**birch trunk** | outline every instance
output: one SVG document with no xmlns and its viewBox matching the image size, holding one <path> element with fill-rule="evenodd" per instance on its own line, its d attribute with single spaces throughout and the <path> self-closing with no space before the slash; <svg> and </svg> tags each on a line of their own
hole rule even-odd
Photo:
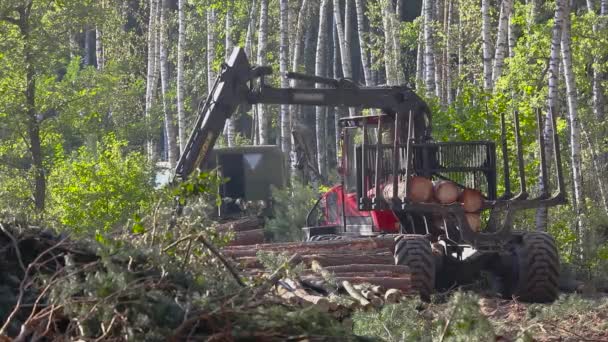
<svg viewBox="0 0 608 342">
<path fill-rule="evenodd" d="M 279 33 L 280 37 L 279 50 L 279 62 L 280 74 L 284 75 L 288 72 L 289 50 L 289 43 L 288 38 L 289 34 L 288 19 L 289 13 L 288 0 L 280 0 L 280 22 Z M 280 135 L 280 143 L 281 149 L 287 156 L 291 151 L 291 121 L 289 113 L 289 106 L 283 103 L 280 107 L 281 128 Z M 285 77 L 281 77 L 281 87 L 285 88 L 289 86 L 289 80 Z"/>
<path fill-rule="evenodd" d="M 371 71 L 370 63 L 368 55 L 368 43 L 366 34 L 365 29 L 365 14 L 363 5 L 362 0 L 355 0 L 356 11 L 357 21 L 357 30 L 359 41 L 361 58 L 362 66 L 365 80 L 365 86 L 373 86 Z"/>
<path fill-rule="evenodd" d="M 89 66 L 93 64 L 91 60 L 91 44 L 92 46 L 91 39 L 91 30 L 90 30 L 87 25 L 84 30 L 84 52 L 83 65 L 85 66 Z"/>
<path fill-rule="evenodd" d="M 151 109 L 154 98 L 154 93 L 156 86 L 156 79 L 155 81 L 156 73 L 155 67 L 156 61 L 156 50 L 157 52 L 156 43 L 156 20 L 157 16 L 158 0 L 150 0 L 149 5 L 150 6 L 149 13 L 148 33 L 147 37 L 148 41 L 147 52 L 148 56 L 147 65 L 146 88 L 145 103 L 145 116 L 148 126 L 148 130 L 151 126 Z M 154 146 L 153 139 L 149 131 L 146 138 L 146 155 L 149 160 L 154 160 Z"/>
<path fill-rule="evenodd" d="M 315 75 L 326 77 L 327 71 L 326 58 L 327 52 L 327 43 L 326 39 L 327 25 L 327 17 L 329 9 L 329 0 L 322 0 L 319 12 L 319 25 L 315 61 Z M 317 106 L 315 111 L 316 131 L 317 162 L 319 173 L 325 178 L 327 174 L 327 155 L 326 132 L 326 127 L 327 108 L 324 106 Z M 322 84 L 316 84 L 316 88 L 323 88 Z"/>
<path fill-rule="evenodd" d="M 292 71 L 299 71 L 303 61 L 302 43 L 305 30 L 304 24 L 305 26 L 306 15 L 308 8 L 308 0 L 303 0 L 299 12 L 294 37 L 292 61 Z M 296 105 L 291 105 L 290 107 L 292 126 L 298 126 L 302 124 L 299 112 L 299 107 Z M 297 87 L 300 83 L 296 80 L 291 80 L 291 87 Z M 292 141 L 292 149 L 293 147 L 293 139 Z"/>
<path fill-rule="evenodd" d="M 166 145 L 167 158 L 172 168 L 175 166 L 178 153 L 176 142 L 176 132 L 173 115 L 167 93 L 169 80 L 167 60 L 167 31 L 168 27 L 166 18 L 167 14 L 167 0 L 161 0 L 159 35 L 160 67 L 161 90 L 164 118 L 165 147 Z"/>
<path fill-rule="evenodd" d="M 512 6 L 511 13 L 509 14 L 508 37 L 508 56 L 512 59 L 515 55 L 515 48 L 516 40 L 515 25 L 513 21 L 514 11 L 514 6 Z"/>
<path fill-rule="evenodd" d="M 606 190 L 605 181 L 602 175 L 602 169 L 599 155 L 597 151 L 590 138 L 588 131 L 581 122 L 581 129 L 586 142 L 589 148 L 591 155 L 592 162 L 594 171 L 594 177 L 597 181 L 601 200 L 605 215 L 608 215 L 608 194 Z"/>
<path fill-rule="evenodd" d="M 227 60 L 230 56 L 234 47 L 232 36 L 232 29 L 233 24 L 232 11 L 232 6 L 230 2 L 227 5 L 225 21 L 225 59 Z M 235 129 L 234 120 L 229 117 L 226 121 L 225 129 L 225 133 L 227 144 L 230 147 L 234 146 L 234 141 Z"/>
<path fill-rule="evenodd" d="M 261 66 L 266 64 L 267 29 L 268 23 L 268 0 L 260 0 L 260 13 L 258 33 L 257 65 Z M 259 142 L 261 145 L 265 145 L 269 144 L 269 128 L 270 120 L 264 104 L 258 104 L 258 122 L 259 126 L 258 130 L 259 136 Z"/>
<path fill-rule="evenodd" d="M 245 52 L 250 60 L 254 55 L 253 50 L 253 33 L 255 29 L 256 17 L 256 0 L 251 0 L 251 6 L 247 30 L 245 41 Z"/>
<path fill-rule="evenodd" d="M 424 54 L 425 72 L 425 83 L 427 96 L 433 96 L 435 93 L 435 71 L 434 52 L 433 39 L 434 35 L 433 30 L 433 10 L 434 0 L 425 0 L 424 7 L 424 42 L 425 50 Z"/>
<path fill-rule="evenodd" d="M 445 62 L 445 68 L 446 90 L 446 100 L 448 105 L 452 104 L 453 100 L 453 89 L 452 80 L 453 76 L 451 56 L 452 44 L 452 39 L 451 32 L 453 12 L 453 0 L 448 0 L 447 9 L 446 37 L 445 44 L 446 55 Z"/>
<path fill-rule="evenodd" d="M 550 52 L 548 76 L 548 98 L 547 102 L 548 108 L 547 116 L 543 133 L 545 137 L 546 147 L 546 154 L 550 159 L 554 151 L 551 143 L 553 134 L 553 129 L 551 124 L 551 116 L 555 112 L 557 105 L 559 70 L 560 45 L 562 33 L 564 13 L 564 2 L 569 0 L 557 0 L 552 31 L 551 48 Z M 540 231 L 546 231 L 548 211 L 546 207 L 542 207 L 537 210 L 536 217 L 536 229 Z M 549 179 L 544 179 L 540 174 L 539 181 L 539 187 L 541 192 L 549 188 Z"/>
<path fill-rule="evenodd" d="M 513 0 L 503 0 L 501 6 L 498 27 L 496 46 L 495 48 L 494 67 L 492 73 L 492 89 L 495 85 L 497 79 L 501 76 L 504 62 L 504 59 L 507 52 L 507 40 L 509 24 L 509 18 L 512 8 L 513 4 Z"/>
<path fill-rule="evenodd" d="M 216 13 L 214 7 L 209 7 L 206 12 L 207 26 L 207 66 L 208 90 L 208 94 L 210 94 L 212 90 L 212 87 L 215 81 L 216 77 L 214 66 L 214 62 L 216 57 L 216 53 L 215 46 L 217 40 L 216 29 Z"/>
<path fill-rule="evenodd" d="M 483 79 L 484 89 L 487 91 L 491 90 L 492 86 L 492 65 L 490 33 L 490 17 L 489 13 L 490 5 L 490 0 L 482 0 L 481 10 L 482 14 L 482 46 L 483 54 Z"/>
<path fill-rule="evenodd" d="M 178 32 L 177 55 L 177 105 L 178 127 L 178 135 L 180 154 L 183 152 L 186 144 L 186 126 L 184 104 L 184 60 L 185 40 L 186 28 L 185 24 L 184 3 L 187 0 L 178 0 Z"/>
<path fill-rule="evenodd" d="M 577 109 L 577 93 L 573 68 L 572 61 L 570 24 L 569 13 L 569 0 L 565 0 L 564 23 L 562 32 L 561 47 L 562 58 L 564 78 L 566 85 L 568 109 L 568 114 L 570 126 L 570 148 L 574 194 L 574 204 L 577 220 L 577 232 L 582 241 L 586 241 L 585 237 L 587 236 L 586 232 L 582 231 L 584 227 L 584 215 L 585 201 L 583 196 L 582 183 L 581 143 L 580 138 L 580 124 Z"/>
<path fill-rule="evenodd" d="M 600 59 L 596 56 L 592 65 L 593 72 L 592 87 L 592 102 L 594 115 L 598 120 L 603 121 L 605 115 L 603 107 L 604 103 L 602 82 L 604 74 L 599 70 L 601 63 Z M 600 15 L 603 20 L 606 14 L 608 3 L 606 0 L 602 0 L 600 6 Z M 587 8 L 589 12 L 593 13 L 595 12 L 593 0 L 587 0 Z M 597 33 L 600 28 L 597 24 L 594 24 L 592 28 L 594 33 Z M 605 21 L 601 21 L 599 22 L 605 23 Z"/>
<path fill-rule="evenodd" d="M 418 37 L 417 51 L 416 60 L 416 76 L 415 81 L 417 89 L 423 85 L 425 80 L 424 75 L 425 77 L 424 70 L 424 55 L 423 48 L 424 50 L 423 39 L 423 32 L 422 28 L 419 32 Z M 423 1 L 423 7 L 424 5 L 424 0 Z"/>
<path fill-rule="evenodd" d="M 333 1 L 333 13 L 335 24 L 337 30 L 340 47 L 342 70 L 344 78 L 352 78 L 352 69 L 350 43 L 350 39 L 346 39 L 345 34 L 344 27 L 342 21 L 342 17 L 340 9 L 340 1 Z M 352 0 L 346 0 L 347 2 Z"/>
<path fill-rule="evenodd" d="M 101 71 L 102 70 L 104 69 L 105 61 L 104 56 L 104 52 L 102 35 L 102 31 L 96 26 L 95 32 L 96 38 L 96 59 L 97 69 Z"/>
<path fill-rule="evenodd" d="M 339 78 L 341 73 L 340 62 L 340 49 L 338 36 L 337 29 L 334 24 L 332 32 L 333 58 L 332 62 L 333 74 L 333 78 Z M 334 126 L 336 127 L 334 139 L 334 146 L 337 152 L 339 149 L 340 143 L 339 119 L 344 115 L 344 107 L 336 107 L 334 111 Z M 339 163 L 340 162 L 337 158 L 337 153 L 336 154 L 336 162 Z"/>
</svg>

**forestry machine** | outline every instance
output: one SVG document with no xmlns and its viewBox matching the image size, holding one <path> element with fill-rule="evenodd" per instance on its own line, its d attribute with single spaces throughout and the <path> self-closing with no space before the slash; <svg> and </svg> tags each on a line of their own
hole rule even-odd
<svg viewBox="0 0 608 342">
<path fill-rule="evenodd" d="M 481 275 L 503 295 L 526 301 L 543 302 L 553 301 L 558 294 L 559 258 L 554 239 L 545 232 L 513 231 L 514 214 L 521 210 L 560 205 L 566 201 L 555 119 L 551 114 L 553 156 L 546 156 L 541 114 L 537 112 L 540 165 L 543 180 L 548 180 L 548 158 L 554 165 L 557 192 L 550 194 L 547 190 L 534 197 L 527 190 L 518 113 L 514 112 L 513 117 L 518 184 L 517 194 L 511 191 L 509 159 L 506 140 L 505 115 L 501 117 L 501 147 L 504 193 L 498 196 L 496 144 L 490 141 L 436 142 L 431 135 L 431 113 L 426 103 L 407 86 L 362 87 L 347 79 L 338 80 L 289 72 L 287 78 L 324 85 L 322 88 L 277 88 L 265 84 L 265 77 L 273 71 L 267 66 L 251 66 L 242 48 L 236 48 L 225 63 L 198 117 L 186 147 L 176 167 L 175 178 L 186 179 L 196 167 L 203 165 L 228 119 L 241 104 L 286 104 L 336 107 L 341 106 L 372 110 L 370 115 L 345 117 L 340 119 L 341 140 L 339 172 L 343 181 L 320 197 L 308 216 L 304 233 L 312 245 L 315 240 L 350 239 L 372 237 L 394 238 L 394 259 L 396 264 L 408 266 L 413 287 L 425 298 L 435 290 L 479 280 Z"/>
</svg>

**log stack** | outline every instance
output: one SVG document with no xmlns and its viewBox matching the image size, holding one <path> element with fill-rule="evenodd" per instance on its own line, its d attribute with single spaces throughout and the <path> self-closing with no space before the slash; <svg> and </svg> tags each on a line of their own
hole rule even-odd
<svg viewBox="0 0 608 342">
<path fill-rule="evenodd" d="M 218 233 L 223 233 L 234 232 L 234 238 L 230 243 L 231 246 L 242 245 L 251 245 L 263 243 L 265 241 L 264 234 L 264 219 L 256 216 L 249 216 L 220 224 L 217 228 Z"/>
</svg>

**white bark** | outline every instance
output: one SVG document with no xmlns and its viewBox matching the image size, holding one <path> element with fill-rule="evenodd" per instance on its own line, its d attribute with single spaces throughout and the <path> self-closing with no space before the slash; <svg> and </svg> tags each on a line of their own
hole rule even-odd
<svg viewBox="0 0 608 342">
<path fill-rule="evenodd" d="M 504 63 L 505 56 L 507 53 L 507 36 L 509 25 L 509 17 L 512 10 L 513 0 L 502 0 L 499 19 L 494 61 L 494 66 L 492 74 L 492 86 L 493 88 L 498 78 L 502 75 L 502 71 Z"/>
<path fill-rule="evenodd" d="M 306 15 L 308 8 L 308 0 L 303 0 L 299 10 L 295 33 L 293 38 L 292 61 L 292 71 L 299 71 L 303 60 L 302 43 L 305 30 L 305 25 Z M 291 105 L 290 108 L 292 126 L 297 126 L 301 124 L 301 119 L 299 113 L 299 107 L 296 105 Z M 297 80 L 291 80 L 291 87 L 297 87 L 299 83 Z M 292 139 L 292 148 L 294 147 Z"/>
<path fill-rule="evenodd" d="M 445 43 L 446 47 L 445 69 L 446 87 L 446 100 L 448 105 L 452 104 L 453 100 L 452 81 L 453 76 L 451 56 L 452 44 L 452 37 L 451 32 L 453 12 L 453 0 L 448 0 L 447 9 L 446 37 Z"/>
<path fill-rule="evenodd" d="M 102 29 L 101 31 L 97 25 L 95 30 L 96 36 L 96 57 L 97 69 L 99 70 L 103 70 L 105 65 L 104 50 L 103 46 Z"/>
<path fill-rule="evenodd" d="M 490 5 L 490 0 L 482 0 L 481 10 L 482 18 L 482 39 L 483 61 L 483 82 L 485 91 L 490 91 L 492 88 L 492 65 L 490 33 L 490 17 L 489 13 Z"/>
<path fill-rule="evenodd" d="M 329 6 L 328 0 L 322 0 L 320 5 L 319 18 L 319 26 L 317 40 L 317 44 L 315 60 L 315 75 L 322 76 L 326 76 L 327 72 L 327 43 L 326 39 L 327 25 L 327 17 Z M 315 110 L 317 159 L 317 166 L 320 174 L 325 178 L 327 174 L 327 157 L 326 132 L 326 127 L 327 108 L 324 106 L 317 106 Z M 322 84 L 316 84 L 316 88 L 323 88 Z"/>
<path fill-rule="evenodd" d="M 279 35 L 280 33 L 279 54 L 279 62 L 280 74 L 284 75 L 288 72 L 289 54 L 289 44 L 288 37 L 289 29 L 288 25 L 289 21 L 288 19 L 289 13 L 288 0 L 279 0 L 280 10 Z M 280 137 L 280 144 L 283 152 L 288 155 L 291 151 L 291 121 L 289 113 L 289 106 L 283 103 L 280 107 L 281 128 Z M 281 87 L 285 88 L 289 86 L 289 80 L 285 77 L 281 77 Z"/>
<path fill-rule="evenodd" d="M 178 127 L 178 135 L 180 154 L 182 153 L 185 147 L 187 138 L 186 133 L 186 125 L 184 105 L 184 60 L 185 40 L 186 28 L 185 24 L 184 5 L 185 0 L 178 0 L 178 33 L 177 56 L 177 105 Z"/>
<path fill-rule="evenodd" d="M 260 0 L 260 16 L 258 34 L 258 41 L 257 64 L 261 66 L 266 64 L 267 31 L 268 27 L 268 0 Z M 269 113 L 267 113 L 263 104 L 258 104 L 259 142 L 261 145 L 265 145 L 269 144 L 269 128 L 270 122 Z"/>
<path fill-rule="evenodd" d="M 508 34 L 508 56 L 511 58 L 515 56 L 515 48 L 516 42 L 515 29 L 515 25 L 513 21 L 513 17 L 514 13 L 513 6 L 509 17 Z"/>
<path fill-rule="evenodd" d="M 160 66 L 161 92 L 164 117 L 164 133 L 166 150 L 168 161 L 172 168 L 175 166 L 178 152 L 176 142 L 176 136 L 173 115 L 167 93 L 169 80 L 167 60 L 167 29 L 166 12 L 167 0 L 161 0 L 159 36 Z"/>
<path fill-rule="evenodd" d="M 601 83 L 603 78 L 603 73 L 599 70 L 601 62 L 599 58 L 595 55 L 592 67 L 593 71 L 592 86 L 592 105 L 594 114 L 597 119 L 603 121 L 605 115 L 603 105 L 604 107 L 604 103 L 603 88 Z M 606 14 L 608 0 L 602 0 L 600 6 L 600 14 L 603 18 Z M 594 13 L 595 11 L 594 6 L 594 2 L 591 0 L 587 0 L 587 8 L 589 12 Z M 598 25 L 593 25 L 592 29 L 594 33 L 597 33 L 600 28 Z M 605 24 L 605 21 L 601 22 Z"/>
<path fill-rule="evenodd" d="M 564 24 L 562 32 L 561 47 L 562 58 L 564 78 L 566 85 L 568 109 L 568 113 L 570 128 L 570 148 L 571 156 L 574 197 L 573 206 L 574 206 L 577 219 L 577 231 L 580 237 L 585 237 L 586 235 L 583 229 L 585 201 L 583 196 L 582 183 L 581 143 L 580 138 L 580 125 L 577 108 L 577 93 L 574 74 L 572 61 L 570 25 L 568 0 L 566 0 L 564 19 Z"/>
<path fill-rule="evenodd" d="M 212 90 L 213 85 L 215 82 L 216 78 L 214 66 L 214 62 L 216 57 L 216 52 L 215 45 L 217 41 L 216 28 L 216 13 L 214 7 L 209 7 L 206 12 L 207 26 L 207 64 L 208 72 L 207 76 L 208 80 L 208 94 L 210 94 Z"/>
<path fill-rule="evenodd" d="M 254 55 L 253 50 L 253 33 L 255 29 L 256 17 L 256 0 L 251 0 L 251 6 L 247 30 L 245 41 L 245 52 L 249 59 L 252 59 Z"/>
<path fill-rule="evenodd" d="M 599 156 L 589 136 L 588 131 L 581 122 L 581 129 L 584 137 L 591 153 L 591 158 L 593 166 L 594 172 L 594 177 L 598 183 L 598 187 L 600 194 L 605 215 L 608 215 L 608 198 L 604 179 L 602 176 L 602 169 Z"/>
<path fill-rule="evenodd" d="M 149 128 L 151 124 L 151 109 L 154 98 L 154 93 L 156 89 L 156 64 L 157 56 L 156 54 L 157 50 L 156 41 L 157 35 L 156 24 L 158 5 L 158 0 L 150 0 L 149 5 L 150 6 L 149 13 L 148 33 L 147 37 L 148 41 L 147 51 L 148 55 L 147 66 L 145 105 L 145 117 Z M 146 139 L 146 155 L 149 160 L 153 160 L 155 156 L 154 145 L 153 140 L 150 133 L 148 133 Z"/>
<path fill-rule="evenodd" d="M 342 21 L 342 17 L 340 9 L 339 1 L 333 1 L 333 14 L 335 23 L 335 27 L 337 28 L 340 47 L 342 67 L 342 70 L 344 78 L 352 78 L 351 48 L 350 43 L 350 39 L 346 39 L 345 36 L 344 27 Z M 353 0 L 346 0 L 351 1 Z"/>
<path fill-rule="evenodd" d="M 436 90 L 435 83 L 435 68 L 433 40 L 434 36 L 432 24 L 433 22 L 433 8 L 434 0 L 425 0 L 424 7 L 424 42 L 425 50 L 424 54 L 425 70 L 425 83 L 427 96 L 433 96 Z"/>
<path fill-rule="evenodd" d="M 550 52 L 548 76 L 548 98 L 547 103 L 548 107 L 547 116 L 543 133 L 545 137 L 546 147 L 545 151 L 548 159 L 553 155 L 553 147 L 551 143 L 553 135 L 553 129 L 551 124 L 551 114 L 556 110 L 559 73 L 560 45 L 562 33 L 564 13 L 564 2 L 569 0 L 557 0 L 553 26 Z M 542 207 L 537 210 L 536 217 L 536 229 L 545 232 L 547 224 L 547 207 Z M 540 192 L 549 188 L 549 179 L 544 179 L 539 175 L 539 184 Z"/>
<path fill-rule="evenodd" d="M 365 85 L 369 86 L 373 85 L 371 72 L 370 61 L 368 55 L 368 43 L 365 31 L 365 19 L 364 14 L 365 16 L 362 0 L 355 0 L 357 20 L 357 30 L 359 39 L 361 59 L 365 81 Z"/>
<path fill-rule="evenodd" d="M 417 52 L 416 59 L 416 76 L 415 81 L 417 89 L 424 84 L 424 55 L 423 34 L 423 30 L 421 29 L 418 36 Z M 426 0 L 423 0 L 423 4 L 424 2 Z"/>
<path fill-rule="evenodd" d="M 225 59 L 227 60 L 230 56 L 234 47 L 232 36 L 233 23 L 232 16 L 232 6 L 229 2 L 226 13 L 225 22 Z M 225 134 L 227 143 L 229 147 L 235 146 L 234 145 L 235 127 L 233 119 L 229 118 L 226 121 L 225 130 Z"/>
</svg>

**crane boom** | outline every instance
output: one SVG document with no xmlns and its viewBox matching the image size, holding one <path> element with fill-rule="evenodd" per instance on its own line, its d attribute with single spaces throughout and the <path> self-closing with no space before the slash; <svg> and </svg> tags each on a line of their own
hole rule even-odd
<svg viewBox="0 0 608 342">
<path fill-rule="evenodd" d="M 401 115 L 418 114 L 413 118 L 416 135 L 430 139 L 431 115 L 426 103 L 407 86 L 390 86 L 362 87 L 349 80 L 336 80 L 291 73 L 285 77 L 301 79 L 328 84 L 330 88 L 278 88 L 269 86 L 264 83 L 264 76 L 272 73 L 271 68 L 265 66 L 251 67 L 243 48 L 237 47 L 233 51 L 229 59 L 222 65 L 222 69 L 213 86 L 197 117 L 190 137 L 175 169 L 175 176 L 185 180 L 199 166 L 205 162 L 219 135 L 223 131 L 226 120 L 235 112 L 240 104 L 287 104 L 325 106 L 340 106 L 379 109 L 390 115 Z"/>
</svg>

